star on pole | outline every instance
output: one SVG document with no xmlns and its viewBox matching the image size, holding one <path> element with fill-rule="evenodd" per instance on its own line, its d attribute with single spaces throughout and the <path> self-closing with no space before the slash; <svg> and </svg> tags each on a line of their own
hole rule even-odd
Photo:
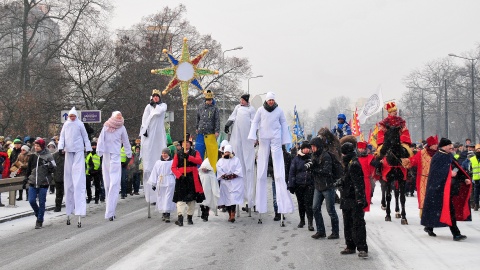
<svg viewBox="0 0 480 270">
<path fill-rule="evenodd" d="M 204 90 L 199 81 L 199 77 L 205 75 L 219 74 L 218 70 L 212 70 L 196 67 L 202 59 L 208 52 L 206 49 L 192 59 L 190 59 L 190 55 L 187 43 L 187 38 L 183 38 L 183 42 L 182 53 L 179 60 L 172 55 L 164 48 L 162 52 L 166 54 L 170 63 L 173 65 L 169 68 L 151 70 L 151 74 L 157 74 L 170 76 L 174 76 L 162 92 L 164 96 L 177 86 L 180 88 L 182 97 L 183 104 L 185 107 L 188 102 L 188 91 L 190 84 L 191 84 L 203 92 Z"/>
</svg>

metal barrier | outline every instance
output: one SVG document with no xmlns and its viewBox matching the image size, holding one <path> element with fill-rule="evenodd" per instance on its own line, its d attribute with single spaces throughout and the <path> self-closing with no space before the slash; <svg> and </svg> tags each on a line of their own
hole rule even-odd
<svg viewBox="0 0 480 270">
<path fill-rule="evenodd" d="M 10 178 L 0 179 L 0 193 L 9 191 L 9 205 L 7 206 L 13 207 L 15 206 L 16 198 L 16 191 L 18 190 L 22 190 L 23 188 L 23 181 L 24 177 L 12 177 L 14 178 Z"/>
</svg>

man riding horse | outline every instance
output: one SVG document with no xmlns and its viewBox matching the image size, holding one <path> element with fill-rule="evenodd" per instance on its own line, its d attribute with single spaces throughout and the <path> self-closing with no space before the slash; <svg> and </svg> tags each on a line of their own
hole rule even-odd
<svg viewBox="0 0 480 270">
<path fill-rule="evenodd" d="M 410 148 L 411 141 L 410 134 L 406 126 L 405 120 L 397 115 L 397 108 L 395 102 L 389 102 L 384 106 L 388 112 L 388 116 L 377 124 L 379 128 L 377 143 L 379 146 L 376 153 L 377 159 L 377 167 L 381 167 L 381 173 L 382 179 L 386 185 L 386 210 L 387 214 L 385 218 L 386 221 L 391 221 L 390 212 L 391 191 L 392 183 L 395 183 L 395 189 L 396 205 L 395 209 L 397 218 L 402 218 L 402 224 L 408 224 L 406 219 L 404 206 L 405 202 L 405 183 L 407 171 L 402 165 L 401 158 L 411 157 L 413 153 Z M 400 191 L 400 200 L 402 207 L 402 211 L 401 215 L 399 214 L 398 203 L 398 197 Z M 384 206 L 384 200 L 382 197 L 382 209 Z"/>
</svg>

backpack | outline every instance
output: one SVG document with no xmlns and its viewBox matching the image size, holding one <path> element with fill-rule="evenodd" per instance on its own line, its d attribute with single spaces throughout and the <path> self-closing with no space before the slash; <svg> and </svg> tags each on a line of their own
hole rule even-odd
<svg viewBox="0 0 480 270">
<path fill-rule="evenodd" d="M 344 169 L 342 164 L 341 163 L 332 153 L 328 152 L 332 160 L 332 178 L 335 180 L 337 180 L 343 177 L 344 173 Z"/>
</svg>

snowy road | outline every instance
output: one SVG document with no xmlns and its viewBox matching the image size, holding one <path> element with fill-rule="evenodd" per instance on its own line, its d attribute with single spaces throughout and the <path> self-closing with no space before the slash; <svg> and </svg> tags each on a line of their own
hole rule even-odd
<svg viewBox="0 0 480 270">
<path fill-rule="evenodd" d="M 369 252 L 370 258 L 366 260 L 360 259 L 355 255 L 339 255 L 344 246 L 343 224 L 340 220 L 341 238 L 337 240 L 315 240 L 310 237 L 313 233 L 304 228 L 296 229 L 299 219 L 297 214 L 287 215 L 286 227 L 280 227 L 271 214 L 264 218 L 263 224 L 257 224 L 257 213 L 248 218 L 245 213 L 233 224 L 227 222 L 227 214 L 219 212 L 219 216 L 211 215 L 208 223 L 195 216 L 193 226 L 178 227 L 172 223 L 166 224 L 162 222 L 158 213 L 154 213 L 151 219 L 146 219 L 146 203 L 140 196 L 130 197 L 120 201 L 116 220 L 112 222 L 104 220 L 104 205 L 90 205 L 87 211 L 88 216 L 82 220 L 82 228 L 77 228 L 75 221 L 69 226 L 65 225 L 66 216 L 51 212 L 47 213 L 44 229 L 34 230 L 35 217 L 28 217 L 0 224 L 0 269 L 205 269 L 426 269 L 474 269 L 479 265 L 480 235 L 479 212 L 473 212 L 473 222 L 459 222 L 459 229 L 469 238 L 462 242 L 453 242 L 448 228 L 435 229 L 437 238 L 429 237 L 420 225 L 415 198 L 407 197 L 407 216 L 410 225 L 403 225 L 396 219 L 388 223 L 384 221 L 385 212 L 379 208 L 379 194 L 375 194 L 371 212 L 366 215 Z M 329 218 L 323 210 L 328 233 L 331 229 Z M 337 208 L 340 219 L 342 212 Z"/>
</svg>

